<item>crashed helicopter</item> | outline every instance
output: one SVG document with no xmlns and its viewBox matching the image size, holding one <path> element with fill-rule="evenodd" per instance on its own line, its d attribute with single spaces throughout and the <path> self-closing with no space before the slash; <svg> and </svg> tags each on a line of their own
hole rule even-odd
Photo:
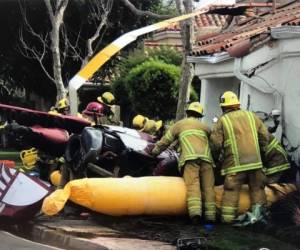
<svg viewBox="0 0 300 250">
<path fill-rule="evenodd" d="M 0 111 L 1 115 L 8 123 L 5 129 L 11 139 L 19 143 L 24 147 L 34 147 L 46 154 L 51 158 L 60 157 L 64 157 L 66 165 L 73 173 L 76 178 L 91 176 L 114 177 L 121 177 L 127 175 L 135 176 L 156 175 L 161 174 L 158 169 L 176 169 L 177 161 L 177 153 L 173 150 L 166 150 L 157 158 L 153 158 L 144 151 L 148 147 L 153 147 L 155 142 L 155 138 L 145 133 L 124 127 L 100 125 L 91 127 L 89 122 L 84 119 L 71 116 L 61 115 L 54 115 L 43 112 L 6 105 L 0 104 Z M 174 171 L 168 174 L 175 175 Z"/>
</svg>

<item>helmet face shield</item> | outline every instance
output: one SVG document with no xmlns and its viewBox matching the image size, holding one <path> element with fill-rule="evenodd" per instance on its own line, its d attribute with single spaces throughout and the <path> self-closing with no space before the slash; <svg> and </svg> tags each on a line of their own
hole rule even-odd
<svg viewBox="0 0 300 250">
<path fill-rule="evenodd" d="M 223 95 L 220 95 L 219 100 L 220 104 L 224 104 L 225 103 L 225 99 Z"/>
</svg>

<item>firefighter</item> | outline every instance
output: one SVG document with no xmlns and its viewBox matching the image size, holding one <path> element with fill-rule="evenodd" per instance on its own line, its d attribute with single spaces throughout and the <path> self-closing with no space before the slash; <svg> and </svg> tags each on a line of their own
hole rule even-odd
<svg viewBox="0 0 300 250">
<path fill-rule="evenodd" d="M 114 109 L 115 105 L 114 106 L 115 100 L 115 99 L 114 95 L 110 92 L 104 92 L 102 95 L 97 97 L 97 101 L 102 105 L 103 105 L 103 114 L 106 118 L 105 120 L 105 124 L 118 125 L 123 125 L 121 124 L 123 123 L 118 120 L 116 120 Z"/>
<path fill-rule="evenodd" d="M 103 105 L 103 111 L 104 115 L 108 117 L 113 115 L 112 109 L 111 108 L 113 104 L 114 106 L 115 99 L 114 95 L 110 92 L 104 92 L 102 95 L 97 97 L 97 101 Z"/>
<path fill-rule="evenodd" d="M 199 119 L 203 117 L 203 108 L 199 102 L 192 102 L 186 110 L 187 118 L 181 120 L 172 125 L 160 141 L 156 143 L 151 153 L 153 155 L 157 156 L 171 144 L 176 140 L 178 140 L 181 150 L 180 149 L 179 168 L 180 172 L 183 172 L 183 176 L 187 189 L 187 204 L 189 215 L 193 222 L 198 223 L 202 215 L 202 210 L 201 189 L 203 196 L 205 210 L 204 215 L 205 219 L 211 221 L 215 221 L 216 211 L 215 204 L 214 181 L 214 176 L 212 164 L 212 159 L 208 140 L 210 132 L 209 128 L 203 123 Z"/>
<path fill-rule="evenodd" d="M 280 143 L 274 136 L 270 134 L 269 137 L 270 138 L 269 143 L 266 149 L 265 156 L 263 157 L 264 161 L 264 170 L 267 177 L 267 183 L 269 184 L 278 182 L 283 172 L 290 168 L 290 164 L 289 163 L 287 154 L 285 150 Z"/>
<path fill-rule="evenodd" d="M 59 114 L 68 115 L 70 110 L 69 103 L 67 98 L 62 98 L 57 104 L 57 105 L 56 109 Z"/>
<path fill-rule="evenodd" d="M 266 202 L 266 196 L 264 190 L 265 175 L 262 168 L 263 166 L 261 156 L 260 149 L 264 152 L 268 142 L 268 133 L 267 129 L 261 120 L 252 112 L 240 110 L 240 103 L 238 98 L 235 93 L 227 90 L 220 98 L 220 104 L 223 114 L 214 126 L 211 135 L 211 148 L 215 161 L 220 161 L 221 169 L 221 175 L 225 176 L 224 187 L 224 192 L 222 197 L 221 214 L 221 220 L 225 223 L 232 223 L 235 218 L 238 207 L 239 193 L 242 185 L 245 181 L 249 185 L 249 189 L 252 207 L 252 211 L 259 209 L 261 212 Z"/>
<path fill-rule="evenodd" d="M 150 119 L 142 115 L 139 114 L 135 116 L 132 121 L 132 124 L 134 128 L 141 132 L 147 133 L 151 135 L 156 136 L 160 134 L 163 126 L 163 122 L 161 120 L 157 121 Z"/>
</svg>

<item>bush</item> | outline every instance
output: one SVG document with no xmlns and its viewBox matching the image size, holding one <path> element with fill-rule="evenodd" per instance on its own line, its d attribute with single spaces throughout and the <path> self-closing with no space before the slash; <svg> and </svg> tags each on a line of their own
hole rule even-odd
<svg viewBox="0 0 300 250">
<path fill-rule="evenodd" d="M 161 47 L 154 49 L 147 49 L 148 57 L 153 59 L 160 60 L 168 64 L 173 64 L 177 66 L 180 66 L 182 61 L 182 54 L 175 50 L 175 49 L 165 46 L 161 46 Z"/>
<path fill-rule="evenodd" d="M 125 125 L 129 125 L 133 116 L 138 113 L 149 116 L 151 118 L 157 118 L 165 120 L 171 119 L 175 117 L 175 115 L 177 104 L 180 73 L 180 67 L 182 59 L 182 55 L 177 51 L 169 47 L 161 47 L 156 49 L 148 49 L 145 53 L 143 49 L 137 49 L 118 65 L 118 77 L 112 82 L 113 91 L 116 97 L 117 102 L 121 107 L 121 117 Z M 190 101 L 197 101 L 198 97 L 193 88 L 191 88 Z"/>
<path fill-rule="evenodd" d="M 130 71 L 125 79 L 125 85 L 133 111 L 151 117 L 158 117 L 164 120 L 173 118 L 175 114 L 176 110 L 178 90 L 178 84 L 180 76 L 180 68 L 176 66 L 168 64 L 158 60 L 150 60 L 136 67 Z"/>
</svg>

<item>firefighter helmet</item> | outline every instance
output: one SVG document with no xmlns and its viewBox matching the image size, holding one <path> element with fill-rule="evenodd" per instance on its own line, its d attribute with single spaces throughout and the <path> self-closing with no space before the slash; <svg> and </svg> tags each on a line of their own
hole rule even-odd
<svg viewBox="0 0 300 250">
<path fill-rule="evenodd" d="M 110 92 L 104 92 L 102 95 L 97 98 L 98 101 L 107 105 L 113 105 L 115 100 L 115 99 L 114 95 Z"/>
<path fill-rule="evenodd" d="M 134 128 L 137 129 L 142 129 L 144 126 L 148 118 L 142 115 L 136 115 L 133 119 L 132 123 Z"/>
<path fill-rule="evenodd" d="M 203 116 L 203 109 L 202 105 L 198 102 L 193 102 L 191 103 L 190 103 L 187 109 L 187 111 L 191 111 L 195 112 L 201 116 Z"/>
<path fill-rule="evenodd" d="M 103 110 L 104 112 L 104 108 L 102 104 L 97 102 L 90 102 L 86 107 L 84 111 L 83 110 L 83 114 L 89 116 L 93 116 L 94 114 L 98 116 L 102 116 L 104 115 Z"/>
<path fill-rule="evenodd" d="M 64 109 L 68 107 L 69 107 L 68 99 L 66 98 L 62 98 L 62 99 L 58 101 L 57 108 L 59 110 Z"/>
<path fill-rule="evenodd" d="M 239 106 L 240 104 L 239 100 L 237 96 L 234 92 L 230 91 L 227 91 L 223 93 L 223 94 L 220 98 L 220 106 L 223 107 Z"/>
</svg>

